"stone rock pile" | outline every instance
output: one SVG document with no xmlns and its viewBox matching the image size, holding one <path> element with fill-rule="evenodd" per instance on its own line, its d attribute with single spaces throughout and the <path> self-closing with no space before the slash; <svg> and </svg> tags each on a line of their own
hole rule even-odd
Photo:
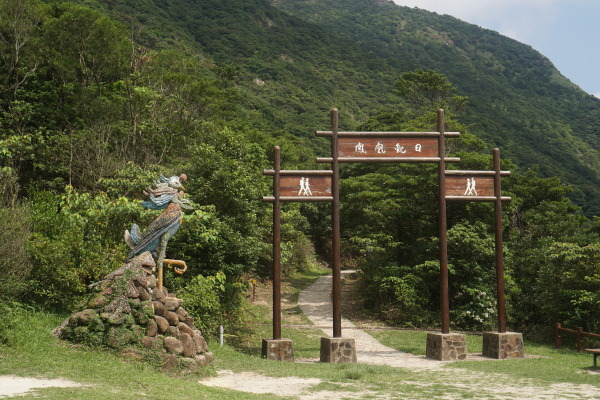
<svg viewBox="0 0 600 400">
<path fill-rule="evenodd" d="M 194 371 L 212 361 L 212 356 L 200 330 L 195 327 L 194 320 L 182 306 L 182 301 L 169 293 L 166 288 L 158 289 L 156 276 L 154 275 L 155 263 L 150 253 L 146 252 L 132 259 L 122 267 L 103 278 L 103 280 L 93 285 L 96 291 L 84 310 L 71 314 L 55 332 L 59 337 L 73 342 L 96 346 L 104 346 L 134 354 L 143 353 L 135 350 L 134 346 L 160 354 L 163 369 L 174 369 L 180 367 Z"/>
</svg>

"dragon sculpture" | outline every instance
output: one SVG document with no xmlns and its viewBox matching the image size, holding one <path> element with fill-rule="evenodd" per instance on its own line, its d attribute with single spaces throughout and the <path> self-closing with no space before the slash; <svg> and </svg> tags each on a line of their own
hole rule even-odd
<svg viewBox="0 0 600 400">
<path fill-rule="evenodd" d="M 141 233 L 137 224 L 133 224 L 130 230 L 124 233 L 126 243 L 132 249 L 127 258 L 129 260 L 143 252 L 150 251 L 155 259 L 158 270 L 158 287 L 162 288 L 162 278 L 163 264 L 166 263 L 169 267 L 176 265 L 174 271 L 181 275 L 188 268 L 184 260 L 165 259 L 166 249 L 168 241 L 176 232 L 181 225 L 183 213 L 183 209 L 192 209 L 190 201 L 183 198 L 184 190 L 182 183 L 187 180 L 187 176 L 183 174 L 167 178 L 160 174 L 159 181 L 155 181 L 156 189 L 147 188 L 143 194 L 149 198 L 141 204 L 147 208 L 164 211 Z"/>
</svg>

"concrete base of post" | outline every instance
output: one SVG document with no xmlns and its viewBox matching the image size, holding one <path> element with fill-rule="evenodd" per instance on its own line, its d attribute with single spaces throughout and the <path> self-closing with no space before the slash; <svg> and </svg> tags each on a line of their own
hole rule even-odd
<svg viewBox="0 0 600 400">
<path fill-rule="evenodd" d="M 524 358 L 524 345 L 522 335 L 521 333 L 509 332 L 500 333 L 496 332 L 483 332 L 483 350 L 482 352 L 483 356 L 497 359 L 501 359 Z"/>
<path fill-rule="evenodd" d="M 354 338 L 337 338 L 321 337 L 320 360 L 321 362 L 334 363 L 356 363 L 357 361 L 355 342 Z"/>
<path fill-rule="evenodd" d="M 456 333 L 435 333 L 429 332 L 427 333 L 426 352 L 426 357 L 442 361 L 447 361 L 464 360 L 467 356 L 467 348 L 465 335 Z"/>
<path fill-rule="evenodd" d="M 294 362 L 294 353 L 292 340 L 288 339 L 262 339 L 262 350 L 261 354 L 262 358 L 279 361 L 283 361 Z"/>
</svg>

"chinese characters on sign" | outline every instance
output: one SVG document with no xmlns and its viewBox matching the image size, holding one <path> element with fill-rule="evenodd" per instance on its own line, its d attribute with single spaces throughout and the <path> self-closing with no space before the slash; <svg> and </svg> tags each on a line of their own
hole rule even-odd
<svg viewBox="0 0 600 400">
<path fill-rule="evenodd" d="M 339 157 L 359 158 L 360 157 L 387 157 L 394 158 L 401 157 L 405 158 L 414 157 L 438 157 L 438 137 L 407 137 L 403 138 L 397 137 L 339 137 Z"/>
</svg>

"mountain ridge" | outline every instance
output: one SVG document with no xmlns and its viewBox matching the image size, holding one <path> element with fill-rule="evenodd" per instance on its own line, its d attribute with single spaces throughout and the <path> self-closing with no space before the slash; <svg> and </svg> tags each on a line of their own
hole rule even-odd
<svg viewBox="0 0 600 400">
<path fill-rule="evenodd" d="M 470 98 L 466 122 L 473 126 L 473 132 L 493 146 L 499 146 L 520 165 L 526 168 L 538 165 L 545 176 L 557 175 L 575 187 L 573 198 L 589 214 L 598 214 L 598 205 L 591 205 L 598 194 L 595 188 L 599 182 L 598 135 L 600 128 L 600 100 L 582 90 L 561 74 L 549 59 L 531 47 L 493 31 L 470 24 L 450 16 L 373 0 L 322 0 L 318 2 L 278 0 L 276 6 L 295 15 L 302 15 L 309 21 L 355 40 L 358 46 L 366 47 L 392 64 L 394 56 L 401 69 L 429 68 L 445 74 L 461 93 Z M 529 142 L 546 141 L 556 144 L 531 152 Z M 427 50 L 431 57 L 421 60 Z M 334 18 L 342 23 L 332 24 Z M 523 131 L 519 133 L 510 132 L 516 129 Z M 475 70 L 478 65 L 483 73 Z M 313 12 L 319 6 L 321 12 Z"/>
<path fill-rule="evenodd" d="M 237 70 L 236 82 L 244 93 L 247 110 L 260 115 L 276 131 L 289 133 L 300 138 L 302 144 L 316 149 L 323 146 L 312 138 L 312 131 L 328 126 L 328 110 L 332 107 L 340 108 L 343 127 L 353 128 L 381 109 L 393 109 L 401 100 L 393 95 L 393 84 L 401 73 L 423 68 L 443 73 L 458 90 L 458 94 L 469 97 L 469 104 L 461 118 L 473 133 L 485 140 L 490 147 L 497 146 L 523 169 L 537 166 L 544 176 L 557 176 L 574 187 L 572 199 L 584 208 L 586 215 L 600 215 L 600 100 L 586 93 L 560 74 L 549 59 L 529 46 L 490 30 L 467 23 L 456 18 L 419 9 L 399 6 L 392 2 L 380 0 L 257 0 L 197 1 L 179 0 L 172 2 L 145 0 L 146 9 L 160 9 L 164 31 L 181 32 L 181 37 L 169 41 L 181 40 L 217 64 L 234 66 Z M 110 10 L 122 12 L 127 0 L 111 2 Z"/>
</svg>

